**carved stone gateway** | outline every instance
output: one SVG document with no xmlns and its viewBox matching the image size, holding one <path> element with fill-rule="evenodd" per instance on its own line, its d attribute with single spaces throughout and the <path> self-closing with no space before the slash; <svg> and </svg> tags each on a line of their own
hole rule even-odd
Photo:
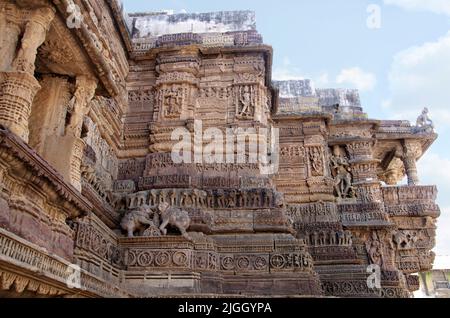
<svg viewBox="0 0 450 318">
<path fill-rule="evenodd" d="M 13 296 L 19 294 L 52 297 L 156 297 L 180 295 L 205 296 L 235 295 L 264 296 L 408 297 L 418 288 L 414 274 L 432 269 L 437 221 L 440 211 L 436 203 L 437 187 L 420 185 L 416 163 L 437 137 L 426 108 L 413 127 L 409 122 L 372 120 L 363 112 L 357 90 L 312 89 L 310 81 L 271 82 L 272 48 L 262 43 L 252 12 L 226 12 L 196 15 L 134 14 L 125 19 L 117 0 L 56 1 L 0 0 L 0 203 L 0 295 Z M 174 161 L 173 151 L 184 139 L 188 161 Z M 263 173 L 266 162 L 254 160 L 256 155 L 278 159 L 276 169 Z M 367 283 L 371 269 L 378 269 L 381 288 L 375 288 Z M 74 268 L 78 268 L 80 280 L 74 289 L 66 284 Z M 264 149 L 272 134 L 277 135 L 275 148 Z M 189 29 L 182 32 L 185 19 L 196 20 Z M 71 13 L 77 4 L 81 16 L 74 21 Z M 407 175 L 408 185 L 397 184 Z M 168 18 L 176 25 L 163 25 Z M 181 132 L 181 138 L 173 138 L 174 132 Z M 243 139 L 249 144 L 240 148 Z"/>
</svg>

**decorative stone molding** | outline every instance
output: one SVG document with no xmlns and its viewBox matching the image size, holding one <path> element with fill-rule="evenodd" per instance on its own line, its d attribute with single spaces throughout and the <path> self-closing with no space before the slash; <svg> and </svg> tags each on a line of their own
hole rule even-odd
<svg viewBox="0 0 450 318">
<path fill-rule="evenodd" d="M 22 172 L 8 167 L 15 162 L 20 163 L 25 170 L 31 172 L 31 174 L 20 175 L 23 178 L 29 178 L 29 181 L 32 181 L 34 177 L 39 177 L 35 180 L 45 190 L 50 190 L 49 197 L 56 200 L 59 197 L 65 200 L 64 207 L 73 209 L 72 213 L 66 215 L 74 218 L 90 211 L 91 207 L 90 203 L 77 193 L 73 187 L 63 181 L 62 176 L 44 160 L 38 155 L 27 145 L 20 139 L 3 127 L 0 127 L 0 146 L 2 150 L 2 159 L 8 159 L 6 166 L 12 172 L 20 174 Z M 5 161 L 2 161 L 4 166 Z M 43 187 L 44 183 L 47 186 Z"/>
<path fill-rule="evenodd" d="M 67 284 L 70 280 L 71 271 L 69 266 L 74 265 L 57 256 L 49 255 L 47 250 L 34 245 L 0 228 L 0 267 L 5 264 L 14 265 L 15 274 L 2 269 L 0 272 L 1 290 L 7 290 L 14 288 L 17 293 L 21 293 L 26 290 L 37 294 L 51 297 L 77 295 L 81 297 L 130 297 L 128 293 L 115 286 L 83 270 L 80 271 L 80 284 L 81 288 L 75 288 L 71 289 Z M 39 278 L 33 273 L 40 272 Z M 29 279 L 30 276 L 35 278 Z"/>
<path fill-rule="evenodd" d="M 184 294 L 199 295 L 383 297 L 408 297 L 418 284 L 411 274 L 432 268 L 437 219 L 436 187 L 418 186 L 416 162 L 436 138 L 426 110 L 419 119 L 416 128 L 406 121 L 370 121 L 362 108 L 358 93 L 353 90 L 314 90 L 308 81 L 271 84 L 272 50 L 254 29 L 202 34 L 189 32 L 141 38 L 134 30 L 129 34 L 118 1 L 82 0 L 79 28 L 67 28 L 68 9 L 80 1 L 0 1 L 0 55 L 6 55 L 0 63 L 0 283 L 2 294 L 31 293 L 48 297 L 127 297 L 170 296 Z M 205 129 L 214 127 L 221 131 L 254 128 L 280 128 L 280 163 L 278 174 L 271 176 L 261 175 L 257 163 L 174 164 L 170 156 L 174 143 L 170 136 L 176 128 L 185 128 L 193 134 L 195 119 L 202 120 Z M 381 291 L 367 288 L 367 266 L 372 264 L 381 266 Z M 80 266 L 82 288 L 70 289 L 66 283 L 69 273 L 65 271 L 72 261 Z M 380 181 L 395 185 L 407 172 L 410 186 L 384 188 Z"/>
</svg>

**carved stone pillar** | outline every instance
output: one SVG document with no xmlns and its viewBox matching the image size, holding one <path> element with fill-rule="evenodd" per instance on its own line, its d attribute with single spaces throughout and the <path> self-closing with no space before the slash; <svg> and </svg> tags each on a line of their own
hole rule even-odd
<svg viewBox="0 0 450 318">
<path fill-rule="evenodd" d="M 310 202 L 323 201 L 325 202 L 334 200 L 333 180 L 330 174 L 330 170 L 327 163 L 328 159 L 328 155 L 326 149 L 326 143 L 325 139 L 326 129 L 325 119 L 310 119 L 307 121 L 303 122 L 303 128 L 307 176 L 306 182 L 308 187 L 308 194 Z"/>
<path fill-rule="evenodd" d="M 21 22 L 19 17 L 19 13 L 17 8 L 14 4 L 8 3 L 0 3 L 0 28 L 3 32 L 0 32 L 0 56 L 2 57 L 0 60 L 0 71 L 7 71 L 11 70 L 12 63 L 14 59 L 17 48 L 20 32 L 21 34 Z"/>
<path fill-rule="evenodd" d="M 77 138 L 81 138 L 81 134 L 84 117 L 88 115 L 90 110 L 89 105 L 95 94 L 95 91 L 97 87 L 97 80 L 93 78 L 86 76 L 78 76 L 76 82 L 76 89 L 74 95 L 69 104 L 71 115 L 69 124 L 66 129 L 66 135 L 71 135 Z"/>
<path fill-rule="evenodd" d="M 357 200 L 364 203 L 378 202 L 382 202 L 381 187 L 377 174 L 377 167 L 380 161 L 373 158 L 373 152 L 374 140 L 359 140 L 351 143 L 347 145 L 347 150 L 350 156 L 351 169 L 353 176 L 353 186 L 356 188 Z"/>
<path fill-rule="evenodd" d="M 416 142 L 412 141 L 405 141 L 403 145 L 403 153 L 402 160 L 404 164 L 408 180 L 408 185 L 413 186 L 418 185 L 419 181 L 417 169 L 416 164 L 417 159 L 421 156 L 421 149 L 420 145 Z"/>
<path fill-rule="evenodd" d="M 69 163 L 70 161 L 69 170 L 66 174 L 66 178 L 68 176 L 71 184 L 81 192 L 81 168 L 83 153 L 85 147 L 85 143 L 81 138 L 84 117 L 87 116 L 90 110 L 90 103 L 94 96 L 97 85 L 97 80 L 84 76 L 77 77 L 76 90 L 69 106 L 71 109 L 71 115 L 69 124 L 66 128 L 66 133 L 64 137 L 70 146 L 69 146 L 68 150 L 70 154 Z"/>
<path fill-rule="evenodd" d="M 72 155 L 70 165 L 70 183 L 77 189 L 81 192 L 81 167 L 84 149 L 86 145 L 84 141 L 80 138 L 76 138 L 74 143 L 72 151 Z"/>
<path fill-rule="evenodd" d="M 197 76 L 199 72 L 201 62 L 196 49 L 192 49 L 174 56 L 163 53 L 157 57 L 157 68 L 158 76 L 155 87 L 155 103 L 153 121 L 151 125 L 150 140 L 150 151 L 156 153 L 170 152 L 174 143 L 170 141 L 170 137 L 173 130 L 179 127 L 185 127 L 185 123 L 195 120 L 195 109 L 197 102 L 199 82 Z"/>
<path fill-rule="evenodd" d="M 50 7 L 43 7 L 35 10 L 32 14 L 29 21 L 26 23 L 24 35 L 23 35 L 20 49 L 13 63 L 13 68 L 18 71 L 21 71 L 33 74 L 35 69 L 35 63 L 37 52 L 37 50 L 44 42 L 51 23 L 55 15 L 55 10 Z"/>
<path fill-rule="evenodd" d="M 6 73 L 0 73 L 0 123 L 4 125 L 26 142 L 28 142 L 28 137 L 29 133 L 28 126 L 28 122 L 31 111 L 31 106 L 35 95 L 40 88 L 38 81 L 30 74 L 22 72 L 8 72 Z"/>
<path fill-rule="evenodd" d="M 71 99 L 66 95 L 70 94 L 68 84 L 65 80 L 45 77 L 42 83 L 44 88 L 37 96 L 37 101 L 42 103 L 34 109 L 35 112 L 31 116 L 34 135 L 30 142 L 30 144 L 38 149 L 43 157 L 63 176 L 66 181 L 70 183 L 77 189 L 81 191 L 81 167 L 82 155 L 85 147 L 85 143 L 81 137 L 84 117 L 89 114 L 91 101 L 93 99 L 97 85 L 97 81 L 87 76 L 78 76 L 76 83 L 76 89 Z M 46 129 L 42 131 L 38 128 L 39 113 L 52 108 L 52 113 L 42 117 L 41 122 L 46 125 Z M 66 124 L 67 111 L 70 115 L 70 120 Z M 65 109 L 68 103 L 68 110 Z M 45 139 L 45 143 L 41 142 Z"/>
<path fill-rule="evenodd" d="M 410 155 L 403 157 L 403 160 L 405 167 L 408 180 L 408 185 L 413 186 L 417 185 L 419 184 L 419 180 L 418 175 L 416 164 L 416 158 L 413 156 L 408 156 Z"/>
<path fill-rule="evenodd" d="M 63 135 L 66 123 L 66 118 L 67 106 L 71 97 L 70 89 L 70 85 L 67 78 L 54 75 L 43 75 L 40 82 L 41 88 L 34 99 L 28 127 L 30 132 L 29 145 L 48 161 L 53 164 L 52 156 L 60 152 L 60 146 L 58 138 L 54 138 Z"/>
<path fill-rule="evenodd" d="M 34 77 L 35 62 L 38 47 L 44 42 L 51 22 L 55 14 L 54 9 L 50 7 L 43 7 L 32 11 L 31 15 L 25 27 L 25 31 L 22 39 L 20 49 L 12 64 L 11 71 L 0 73 L 0 123 L 27 142 L 29 133 L 28 126 L 32 103 L 35 96 L 40 87 L 37 81 Z M 2 42 L 13 42 L 8 45 L 14 44 L 17 30 L 13 25 L 11 35 L 6 36 Z M 11 47 L 6 47 L 2 53 L 10 54 Z M 2 63 L 8 64 L 12 56 L 8 56 L 8 61 Z"/>
</svg>

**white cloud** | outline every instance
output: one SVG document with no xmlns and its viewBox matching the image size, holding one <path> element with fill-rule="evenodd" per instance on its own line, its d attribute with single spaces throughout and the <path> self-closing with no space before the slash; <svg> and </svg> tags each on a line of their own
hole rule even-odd
<svg viewBox="0 0 450 318">
<path fill-rule="evenodd" d="M 450 192 L 450 159 L 444 158 L 436 153 L 432 152 L 428 152 L 420 159 L 417 165 L 418 167 L 419 175 L 422 184 L 434 184 L 438 185 L 439 192 L 443 196 Z M 449 205 L 450 203 L 450 198 L 445 197 Z"/>
<path fill-rule="evenodd" d="M 425 106 L 430 109 L 430 116 L 435 122 L 438 130 L 444 130 L 450 121 L 450 91 L 447 84 L 450 83 L 450 32 L 436 41 L 425 43 L 422 45 L 409 48 L 395 55 L 389 73 L 389 86 L 391 93 L 390 99 L 391 103 L 388 108 L 392 112 L 392 116 L 396 118 L 403 116 L 412 120 L 415 120 Z"/>
<path fill-rule="evenodd" d="M 375 75 L 368 73 L 357 67 L 343 69 L 335 79 L 326 71 L 312 75 L 310 74 L 306 74 L 299 68 L 293 65 L 288 57 L 284 57 L 281 65 L 274 68 L 272 77 L 275 80 L 281 81 L 286 80 L 299 80 L 310 79 L 314 87 L 325 88 L 332 88 L 340 86 L 348 86 L 348 88 L 356 88 L 362 91 L 372 90 L 376 84 L 376 79 Z"/>
<path fill-rule="evenodd" d="M 290 80 L 302 80 L 306 79 L 302 72 L 298 67 L 293 66 L 289 58 L 290 57 L 285 56 L 282 61 L 282 65 L 274 68 L 272 78 L 273 76 L 273 80 L 281 81 Z"/>
<path fill-rule="evenodd" d="M 435 41 L 409 48 L 395 55 L 389 73 L 389 82 L 390 96 L 384 100 L 382 107 L 390 112 L 393 119 L 403 119 L 408 118 L 414 121 L 425 106 L 429 108 L 431 117 L 434 121 L 441 138 L 448 138 L 446 134 L 450 120 L 450 91 L 448 87 L 450 80 L 450 32 Z M 431 152 L 425 154 L 418 164 L 418 171 L 422 184 L 436 184 L 439 191 L 438 202 L 441 206 L 441 216 L 438 220 L 437 240 L 435 251 L 438 256 L 450 255 L 450 196 L 450 160 L 436 153 Z M 448 258 L 437 258 L 436 267 L 450 267 Z M 430 1 L 421 1 L 422 6 Z M 450 10 L 450 0 L 446 2 Z M 405 4 L 409 1 L 397 1 Z"/>
<path fill-rule="evenodd" d="M 329 86 L 330 84 L 329 74 L 327 72 L 323 72 L 325 73 L 320 74 L 314 82 L 317 87 L 321 88 L 325 88 Z"/>
<path fill-rule="evenodd" d="M 433 13 L 449 15 L 450 16 L 450 0 L 384 0 L 384 3 L 388 5 L 394 5 L 407 10 L 416 11 L 428 11 Z"/>
<path fill-rule="evenodd" d="M 275 80 L 279 81 L 292 80 L 304 80 L 305 78 L 304 76 L 300 75 L 301 73 L 293 69 L 282 67 L 278 68 L 275 68 L 272 76 L 274 81 Z"/>
<path fill-rule="evenodd" d="M 365 71 L 358 67 L 343 69 L 336 79 L 336 84 L 347 84 L 353 88 L 359 89 L 361 91 L 370 91 L 374 89 L 376 85 L 377 80 L 375 75 L 371 73 Z"/>
<path fill-rule="evenodd" d="M 327 88 L 336 86 L 336 83 L 331 82 L 329 78 L 329 74 L 326 72 L 321 73 L 316 76 L 303 76 L 301 71 L 299 69 L 290 67 L 281 67 L 279 68 L 275 68 L 272 76 L 273 80 L 281 81 L 294 80 L 303 80 L 307 79 L 311 80 L 311 85 L 313 89 L 318 88 Z"/>
<path fill-rule="evenodd" d="M 441 207 L 441 215 L 437 223 L 437 236 L 436 247 L 434 251 L 438 257 L 437 257 L 434 268 L 443 269 L 450 269 L 450 230 L 449 232 L 450 226 L 450 206 L 447 207 Z"/>
<path fill-rule="evenodd" d="M 450 256 L 441 256 L 437 255 L 434 264 L 434 269 L 439 269 L 441 270 L 450 268 Z M 448 243 L 450 244 L 450 240 Z"/>
<path fill-rule="evenodd" d="M 381 105 L 382 108 L 385 109 L 389 109 L 392 105 L 392 100 L 390 99 L 385 99 L 387 100 L 382 100 Z"/>
</svg>

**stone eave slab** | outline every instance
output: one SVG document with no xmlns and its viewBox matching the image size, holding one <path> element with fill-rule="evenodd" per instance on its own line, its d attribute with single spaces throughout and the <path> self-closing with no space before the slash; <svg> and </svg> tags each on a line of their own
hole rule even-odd
<svg viewBox="0 0 450 318">
<path fill-rule="evenodd" d="M 46 161 L 29 146 L 23 141 L 4 127 L 0 125 L 0 148 L 6 148 L 7 153 L 18 161 L 26 165 L 31 174 L 22 174 L 22 178 L 32 179 L 37 178 L 43 181 L 50 186 L 50 188 L 57 194 L 57 200 L 62 206 L 66 202 L 76 209 L 73 210 L 79 212 L 69 216 L 74 218 L 87 213 L 92 209 L 92 205 L 71 185 L 67 183 L 59 173 Z M 7 162 L 6 165 L 13 164 L 12 162 Z"/>
</svg>

